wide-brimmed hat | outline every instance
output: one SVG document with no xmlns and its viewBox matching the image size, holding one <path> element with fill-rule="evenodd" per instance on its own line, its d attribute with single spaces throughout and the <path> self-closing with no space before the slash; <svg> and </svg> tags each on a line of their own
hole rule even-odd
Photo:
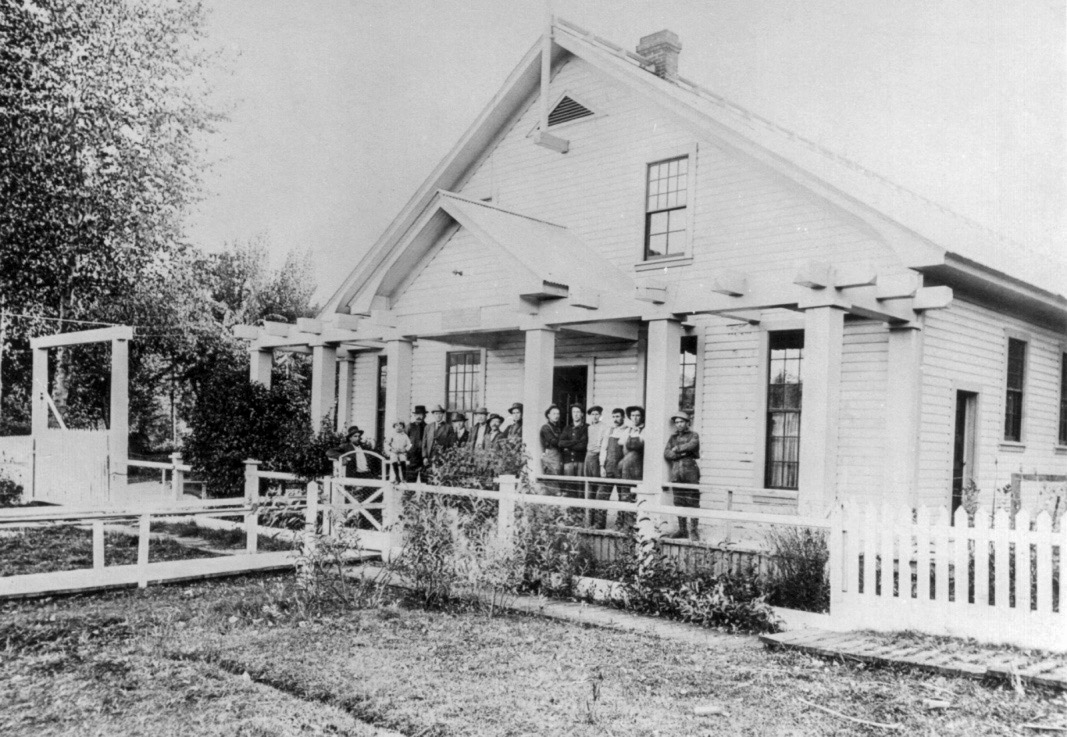
<svg viewBox="0 0 1067 737">
<path fill-rule="evenodd" d="M 683 411 L 678 411 L 671 415 L 671 420 L 681 419 L 687 422 L 691 422 L 691 417 L 687 412 Z"/>
<path fill-rule="evenodd" d="M 480 414 L 485 415 L 489 415 L 489 410 L 484 407 L 479 407 L 473 411 L 472 415 L 478 415 Z"/>
<path fill-rule="evenodd" d="M 357 433 L 362 434 L 363 432 L 361 428 L 356 425 L 352 425 L 347 428 L 346 433 L 346 437 Z"/>
<path fill-rule="evenodd" d="M 413 414 L 420 414 L 424 415 L 428 413 L 425 405 L 415 405 L 413 410 Z"/>
<path fill-rule="evenodd" d="M 442 405 L 438 404 L 432 408 L 431 412 L 436 413 L 440 412 L 445 414 L 446 410 Z"/>
<path fill-rule="evenodd" d="M 449 422 L 466 422 L 467 418 L 464 413 L 456 412 L 452 412 L 449 418 Z"/>
<path fill-rule="evenodd" d="M 644 416 L 644 407 L 637 405 L 631 405 L 626 408 L 626 417 L 630 418 L 635 411 L 640 411 Z"/>
<path fill-rule="evenodd" d="M 524 407 L 522 403 L 516 402 L 509 407 L 508 412 L 510 413 L 516 410 L 523 411 Z"/>
<path fill-rule="evenodd" d="M 603 408 L 598 405 L 593 405 L 586 410 L 586 414 L 594 412 L 603 413 Z"/>
<path fill-rule="evenodd" d="M 491 423 L 492 419 L 496 419 L 503 423 L 505 418 L 498 414 L 494 413 L 489 415 L 487 419 L 487 423 Z"/>
<path fill-rule="evenodd" d="M 544 415 L 547 419 L 550 413 L 553 409 L 560 410 L 559 406 L 555 404 L 550 404 L 546 410 L 545 409 Z"/>
</svg>

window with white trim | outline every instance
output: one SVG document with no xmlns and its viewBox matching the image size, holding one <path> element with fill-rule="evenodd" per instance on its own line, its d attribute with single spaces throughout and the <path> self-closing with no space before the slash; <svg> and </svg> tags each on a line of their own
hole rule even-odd
<svg viewBox="0 0 1067 737">
<path fill-rule="evenodd" d="M 1067 352 L 1061 354 L 1060 398 L 1059 411 L 1058 436 L 1058 441 L 1059 445 L 1067 446 Z"/>
<path fill-rule="evenodd" d="M 1027 341 L 1015 338 L 1009 338 L 1008 342 L 1006 374 L 1007 374 L 1006 389 L 1004 427 L 1004 440 L 1011 442 L 1022 442 L 1022 428 Z"/>
<path fill-rule="evenodd" d="M 804 340 L 804 330 L 789 330 L 769 332 L 769 365 L 767 395 L 767 421 L 765 467 L 765 487 L 777 489 L 798 489 L 799 472 L 802 388 L 802 371 Z"/>
<path fill-rule="evenodd" d="M 448 352 L 446 356 L 446 397 L 445 406 L 449 412 L 472 412 L 478 405 L 481 392 L 481 350 Z"/>
<path fill-rule="evenodd" d="M 680 368 L 679 410 L 686 412 L 692 416 L 695 410 L 697 366 L 697 336 L 685 336 L 681 337 Z"/>
<path fill-rule="evenodd" d="M 645 260 L 685 255 L 687 244 L 689 179 L 689 156 L 685 155 L 653 163 L 647 165 L 645 208 Z"/>
</svg>

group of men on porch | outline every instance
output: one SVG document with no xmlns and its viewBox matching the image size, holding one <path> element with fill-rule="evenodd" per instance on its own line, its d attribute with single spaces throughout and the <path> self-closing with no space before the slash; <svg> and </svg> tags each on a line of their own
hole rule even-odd
<svg viewBox="0 0 1067 737">
<path fill-rule="evenodd" d="M 542 475 L 550 477 L 561 476 L 638 481 L 642 479 L 644 460 L 644 408 L 636 405 L 611 410 L 611 425 L 602 421 L 603 407 L 596 405 L 586 408 L 579 404 L 571 404 L 565 424 L 559 405 L 552 404 L 543 412 L 546 420 L 540 431 Z M 457 446 L 467 446 L 475 450 L 493 451 L 506 444 L 522 444 L 523 404 L 515 402 L 509 409 L 510 420 L 506 426 L 504 417 L 481 407 L 473 411 L 473 427 L 467 428 L 467 416 L 461 412 L 448 413 L 439 403 L 428 412 L 425 405 L 415 405 L 411 423 L 396 422 L 390 435 L 383 444 L 394 480 L 415 481 L 446 451 Z M 690 428 L 690 416 L 680 410 L 671 417 L 674 429 L 665 447 L 664 457 L 670 464 L 670 479 L 676 506 L 699 507 L 699 490 L 687 487 L 677 488 L 673 484 L 698 484 L 700 476 L 698 461 L 700 454 L 699 435 Z M 601 483 L 590 485 L 590 499 L 608 502 L 614 489 L 619 502 L 634 501 L 633 485 Z M 582 485 L 557 480 L 546 484 L 548 493 L 579 497 Z M 696 537 L 696 520 L 679 519 L 678 537 Z M 347 440 L 353 449 L 363 447 L 361 428 L 352 425 Z M 604 530 L 607 522 L 606 511 L 595 511 L 592 517 L 593 526 Z M 615 524 L 623 529 L 633 523 L 631 514 L 619 514 Z"/>
</svg>

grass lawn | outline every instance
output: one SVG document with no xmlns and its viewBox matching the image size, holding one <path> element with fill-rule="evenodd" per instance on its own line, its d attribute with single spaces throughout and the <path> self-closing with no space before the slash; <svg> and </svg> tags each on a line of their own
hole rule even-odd
<svg viewBox="0 0 1067 737">
<path fill-rule="evenodd" d="M 67 526 L 51 526 L 14 531 L 4 531 L 0 536 L 0 576 L 5 576 L 92 568 L 92 534 L 90 530 Z M 137 562 L 138 540 L 136 536 L 117 533 L 105 533 L 105 562 L 107 566 L 133 564 Z M 154 562 L 214 557 L 211 553 L 187 548 L 171 540 L 152 540 L 149 547 L 149 561 Z"/>
<path fill-rule="evenodd" d="M 832 735 L 888 733 L 822 713 L 804 701 L 870 721 L 902 724 L 899 734 L 962 735 L 1023 734 L 1026 722 L 1064 723 L 1067 701 L 1057 693 L 1029 690 L 1025 693 L 969 680 L 822 661 L 795 653 L 766 651 L 751 638 L 739 637 L 699 647 L 649 637 L 516 615 L 489 618 L 474 610 L 428 612 L 391 604 L 305 621 L 284 612 L 291 576 L 273 575 L 0 605 L 0 735 L 205 735 L 374 734 L 376 727 L 424 737 L 448 735 Z M 718 705 L 724 715 L 694 716 L 694 706 Z M 929 709 L 930 699 L 950 702 L 949 709 Z"/>
</svg>

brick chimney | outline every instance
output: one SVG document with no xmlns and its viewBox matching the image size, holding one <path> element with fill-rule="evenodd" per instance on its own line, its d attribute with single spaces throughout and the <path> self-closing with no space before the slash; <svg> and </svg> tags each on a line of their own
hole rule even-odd
<svg viewBox="0 0 1067 737">
<path fill-rule="evenodd" d="M 663 30 L 641 38 L 636 50 L 637 54 L 650 60 L 655 66 L 654 71 L 656 75 L 665 79 L 672 80 L 678 77 L 678 61 L 682 46 L 677 34 L 669 30 Z"/>
</svg>

